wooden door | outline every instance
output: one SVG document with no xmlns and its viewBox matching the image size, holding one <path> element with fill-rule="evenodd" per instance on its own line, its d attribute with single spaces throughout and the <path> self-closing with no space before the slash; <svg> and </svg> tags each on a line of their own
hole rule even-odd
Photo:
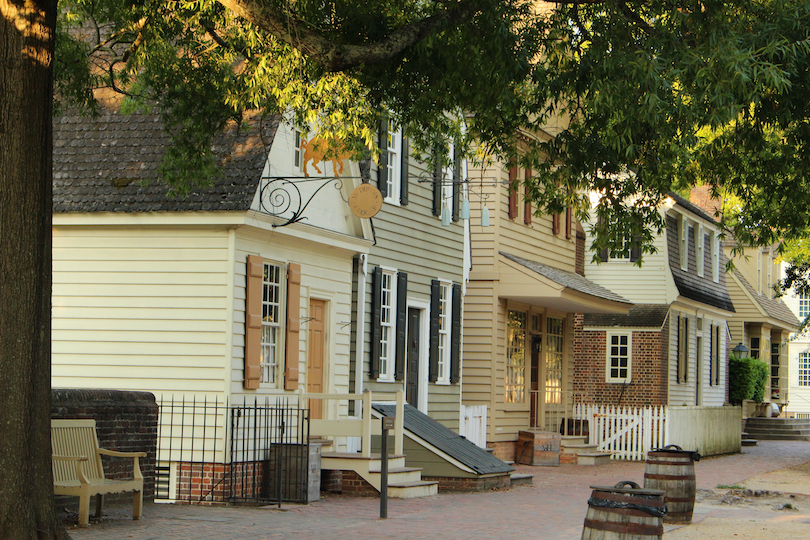
<svg viewBox="0 0 810 540">
<path fill-rule="evenodd" d="M 311 393 L 324 393 L 324 387 L 325 312 L 326 302 L 322 300 L 311 299 L 309 313 L 310 320 L 308 321 L 309 339 L 307 370 L 307 391 Z M 323 419 L 323 414 L 321 400 L 309 400 L 310 419 Z"/>
<path fill-rule="evenodd" d="M 409 308 L 408 311 L 406 362 L 406 402 L 414 407 L 418 408 L 419 388 L 419 364 L 420 342 L 420 310 L 413 308 Z"/>
</svg>

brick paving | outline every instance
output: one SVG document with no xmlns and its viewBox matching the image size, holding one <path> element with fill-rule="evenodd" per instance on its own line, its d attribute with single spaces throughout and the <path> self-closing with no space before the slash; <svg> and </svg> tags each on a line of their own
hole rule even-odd
<svg viewBox="0 0 810 540">
<path fill-rule="evenodd" d="M 600 467 L 565 465 L 558 467 L 538 467 L 518 466 L 518 472 L 534 474 L 534 484 L 503 491 L 463 494 L 443 494 L 423 499 L 389 500 L 388 520 L 379 520 L 379 499 L 327 495 L 321 501 L 305 506 L 284 506 L 281 510 L 267 507 L 207 507 L 161 504 L 145 504 L 143 520 L 131 521 L 131 506 L 111 507 L 105 510 L 105 518 L 86 529 L 69 528 L 74 540 L 119 539 L 146 540 L 245 540 L 294 538 L 298 540 L 437 539 L 575 539 L 580 537 L 592 485 L 612 485 L 627 479 L 643 484 L 644 463 L 614 462 Z M 741 454 L 703 459 L 695 464 L 698 489 L 713 489 L 719 485 L 739 483 L 754 475 L 794 466 L 810 461 L 810 442 L 778 441 L 761 441 L 757 447 L 745 447 Z"/>
</svg>

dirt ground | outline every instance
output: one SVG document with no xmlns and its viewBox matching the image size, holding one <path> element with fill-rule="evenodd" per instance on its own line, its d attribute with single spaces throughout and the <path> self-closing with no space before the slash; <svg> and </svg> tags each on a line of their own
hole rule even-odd
<svg viewBox="0 0 810 540">
<path fill-rule="evenodd" d="M 761 540 L 810 539 L 810 463 L 755 476 L 740 484 L 732 486 L 719 486 L 712 490 L 698 490 L 692 524 L 685 526 L 665 525 L 664 540 L 703 540 L 736 538 Z"/>
</svg>

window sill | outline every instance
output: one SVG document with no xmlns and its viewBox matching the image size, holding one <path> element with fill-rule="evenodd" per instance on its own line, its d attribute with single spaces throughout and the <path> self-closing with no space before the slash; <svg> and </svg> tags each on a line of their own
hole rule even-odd
<svg viewBox="0 0 810 540">
<path fill-rule="evenodd" d="M 379 377 L 376 381 L 376 382 L 381 383 L 396 383 L 397 381 L 393 378 L 383 377 Z"/>
</svg>

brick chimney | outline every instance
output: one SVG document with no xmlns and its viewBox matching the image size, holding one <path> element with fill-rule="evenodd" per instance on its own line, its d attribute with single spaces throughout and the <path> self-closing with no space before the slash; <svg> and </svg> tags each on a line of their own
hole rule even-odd
<svg viewBox="0 0 810 540">
<path fill-rule="evenodd" d="M 696 187 L 691 188 L 689 199 L 691 203 L 695 204 L 716 218 L 720 218 L 720 211 L 722 207 L 722 199 L 712 198 L 711 191 L 711 186 L 707 185 Z"/>
</svg>

